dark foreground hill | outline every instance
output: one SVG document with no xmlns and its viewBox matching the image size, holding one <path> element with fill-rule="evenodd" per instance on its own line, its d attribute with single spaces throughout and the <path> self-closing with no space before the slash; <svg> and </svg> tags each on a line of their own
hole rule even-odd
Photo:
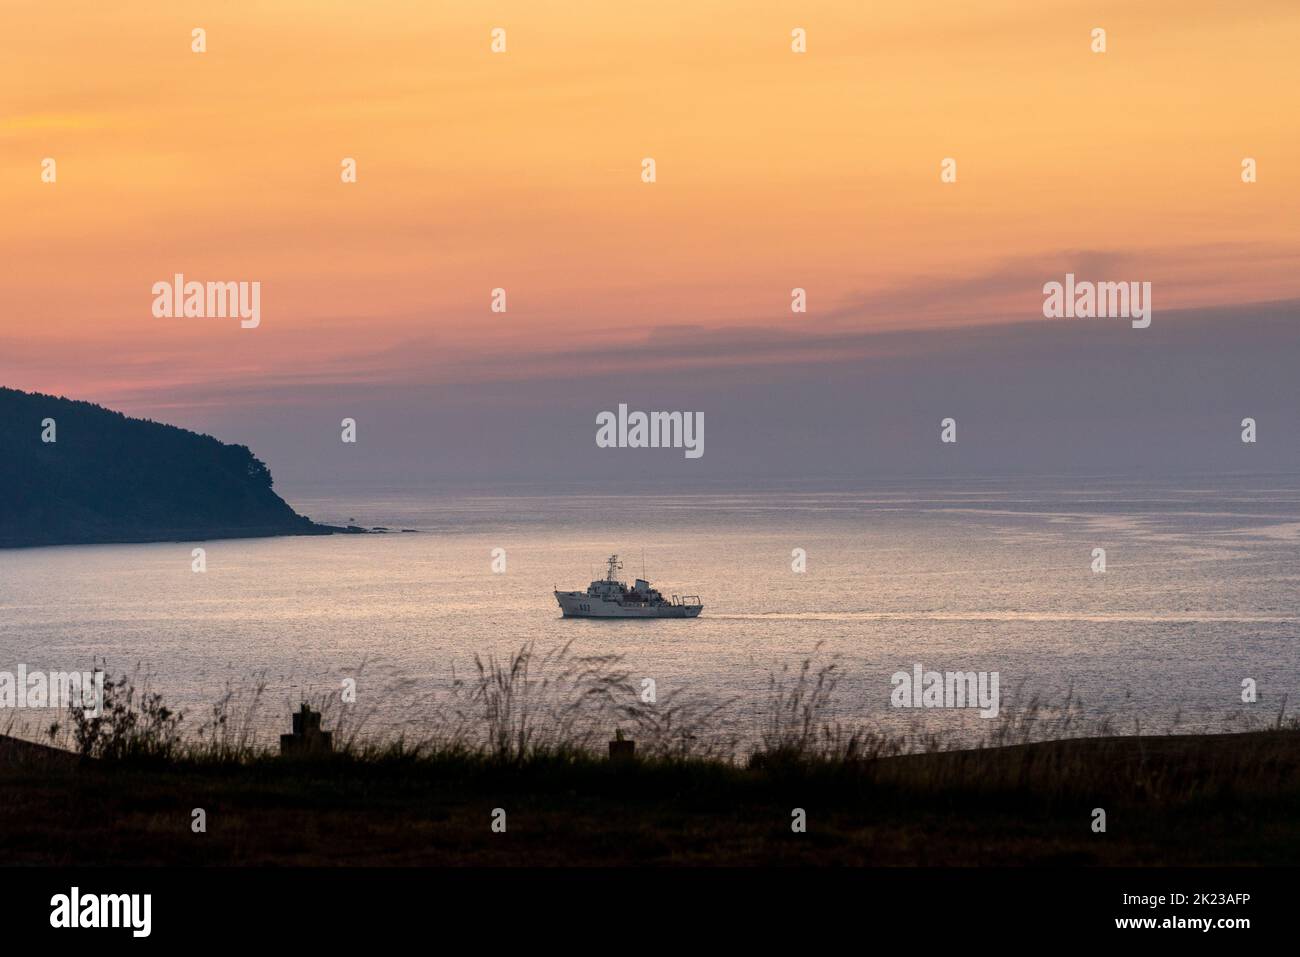
<svg viewBox="0 0 1300 957">
<path fill-rule="evenodd" d="M 554 754 L 500 761 L 463 753 L 336 755 L 313 760 L 85 761 L 36 746 L 0 743 L 0 858 L 12 865 L 114 865 L 662 865 L 1177 866 L 1292 865 L 1300 854 L 1300 731 L 1241 734 L 1083 739 L 859 761 L 766 762 L 748 767 L 705 761 L 658 760 L 624 763 Z M 194 808 L 206 810 L 206 833 L 191 830 Z M 494 808 L 506 813 L 506 831 L 493 830 Z M 793 809 L 805 811 L 806 830 L 794 831 Z"/>
<path fill-rule="evenodd" d="M 135 419 L 90 403 L 0 388 L 0 547 L 127 542 L 166 541 L 331 533 L 340 529 L 319 525 L 298 514 L 273 491 L 270 471 L 246 446 L 225 444 L 212 437 L 152 421 Z"/>
</svg>

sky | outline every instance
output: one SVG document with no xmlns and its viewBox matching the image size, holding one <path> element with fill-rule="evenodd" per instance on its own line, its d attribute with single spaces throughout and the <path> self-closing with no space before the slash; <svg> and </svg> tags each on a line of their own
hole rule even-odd
<svg viewBox="0 0 1300 957">
<path fill-rule="evenodd" d="M 88 400 L 250 445 L 284 485 L 661 477 L 667 481 L 1040 471 L 1295 469 L 1299 462 L 1296 318 L 1300 312 L 1300 71 L 1294 52 L 1300 6 L 1286 2 L 878 2 L 441 2 L 51 3 L 0 0 L 0 384 Z M 595 415 L 625 402 L 644 410 L 700 410 L 706 419 L 706 453 L 595 448 Z M 1042 318 L 1043 285 L 1070 272 L 1086 280 L 1151 282 L 1154 324 Z M 152 286 L 179 273 L 192 280 L 261 282 L 261 323 L 154 316 Z M 1245 448 L 1237 435 L 1244 415 L 1260 420 L 1260 442 Z M 939 420 L 957 419 L 958 443 L 940 446 Z M 341 418 L 358 420 L 356 445 L 339 442 Z M 793 288 L 807 290 L 807 312 L 791 312 Z M 1241 182 L 1244 157 L 1256 160 L 1257 182 Z M 356 183 L 341 182 L 343 158 L 356 160 Z M 206 30 L 206 53 L 192 52 L 193 28 Z M 806 53 L 791 51 L 793 29 L 806 30 Z M 506 290 L 506 312 L 490 310 L 494 288 Z M 956 160 L 956 182 L 940 179 L 943 159 Z M 492 52 L 492 29 L 505 29 L 505 52 Z M 1106 52 L 1092 52 L 1095 27 L 1106 30 Z M 642 182 L 645 157 L 655 159 L 656 182 Z M 56 161 L 56 182 L 42 182 L 44 159 Z"/>
</svg>

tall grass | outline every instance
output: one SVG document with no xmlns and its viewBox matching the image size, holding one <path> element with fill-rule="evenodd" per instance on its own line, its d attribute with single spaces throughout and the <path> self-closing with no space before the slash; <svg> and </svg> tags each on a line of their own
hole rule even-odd
<svg viewBox="0 0 1300 957">
<path fill-rule="evenodd" d="M 135 674 L 114 677 L 106 673 L 103 684 L 103 699 L 98 708 L 91 710 L 78 703 L 69 709 L 76 748 L 83 757 L 116 760 L 170 760 L 182 754 L 186 745 L 181 733 L 183 714 L 164 705 L 161 694 L 151 690 L 151 673 L 140 671 L 138 665 Z"/>
<path fill-rule="evenodd" d="M 615 655 L 579 656 L 572 653 L 571 642 L 539 656 L 531 643 L 504 659 L 475 657 L 476 679 L 469 700 L 478 707 L 485 732 L 485 747 L 492 756 L 504 760 L 517 760 L 537 752 L 589 752 L 602 736 L 607 739 L 612 726 L 635 719 L 637 697 L 628 672 L 620 667 Z"/>
<path fill-rule="evenodd" d="M 444 701 L 420 712 L 418 734 L 368 735 L 365 728 L 373 713 L 343 702 L 338 692 L 316 694 L 276 710 L 285 715 L 304 703 L 321 712 L 340 758 L 362 761 L 415 761 L 453 758 L 513 765 L 537 759 L 577 761 L 601 757 L 607 741 L 621 731 L 636 742 L 638 755 L 660 761 L 703 761 L 760 768 L 791 764 L 861 764 L 896 755 L 994 747 L 1079 737 L 1106 737 L 1120 732 L 1113 718 L 1090 716 L 1071 688 L 1061 703 L 1050 706 L 1036 695 L 1003 712 L 975 737 L 963 730 L 906 732 L 841 720 L 836 697 L 844 670 L 839 656 L 823 657 L 820 644 L 796 666 L 771 672 L 757 703 L 757 735 L 751 742 L 724 730 L 736 702 L 695 699 L 683 690 L 647 701 L 619 655 L 576 655 L 570 643 L 541 653 L 529 642 L 505 657 L 476 655 L 469 678 L 454 676 Z M 266 759 L 277 753 L 260 740 L 258 730 L 265 726 L 267 678 L 259 673 L 249 689 L 227 686 L 193 734 L 182 734 L 183 713 L 168 708 L 138 665 L 134 673 L 104 677 L 105 702 L 101 715 L 73 707 L 68 728 L 51 727 L 49 737 L 89 758 L 112 760 L 178 760 L 207 763 L 245 763 Z M 1270 728 L 1300 728 L 1296 718 L 1285 718 L 1285 699 Z"/>
<path fill-rule="evenodd" d="M 267 686 L 267 676 L 260 672 L 254 678 L 254 683 L 250 690 L 235 689 L 228 681 L 224 692 L 212 706 L 205 722 L 199 727 L 196 740 L 190 743 L 189 755 L 211 761 L 236 761 L 256 755 L 258 721 Z"/>
</svg>

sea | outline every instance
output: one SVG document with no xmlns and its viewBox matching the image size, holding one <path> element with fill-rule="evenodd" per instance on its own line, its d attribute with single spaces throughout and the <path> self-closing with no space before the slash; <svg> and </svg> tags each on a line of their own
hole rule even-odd
<svg viewBox="0 0 1300 957">
<path fill-rule="evenodd" d="M 793 485 L 759 490 L 522 491 L 389 489 L 342 493 L 307 488 L 285 498 L 317 521 L 389 528 L 377 534 L 0 550 L 0 672 L 106 669 L 110 675 L 131 674 L 184 716 L 183 727 L 196 734 L 225 695 L 259 742 L 289 730 L 289 715 L 302 701 L 342 702 L 332 719 L 360 738 L 415 740 L 485 705 L 472 694 L 476 671 L 530 648 L 530 682 L 562 698 L 575 660 L 622 676 L 641 706 L 674 709 L 691 737 L 745 753 L 785 720 L 824 722 L 864 732 L 969 744 L 1010 737 L 1233 731 L 1275 725 L 1300 709 L 1300 481 L 1287 475 L 1152 480 L 1093 478 L 895 480 L 854 488 Z M 617 554 L 626 581 L 645 576 L 667 595 L 699 595 L 705 608 L 698 620 L 563 620 L 551 591 L 584 589 Z M 998 712 L 899 701 L 900 675 L 919 671 L 997 674 Z M 11 708 L 0 711 L 0 730 L 37 738 L 67 719 L 61 711 Z M 196 548 L 204 549 L 205 571 L 195 571 Z"/>
</svg>

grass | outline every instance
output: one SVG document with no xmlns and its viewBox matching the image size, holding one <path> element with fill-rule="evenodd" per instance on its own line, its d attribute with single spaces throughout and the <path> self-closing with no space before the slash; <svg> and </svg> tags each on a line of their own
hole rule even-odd
<svg viewBox="0 0 1300 957">
<path fill-rule="evenodd" d="M 473 753 L 416 753 L 396 747 L 305 761 L 282 761 L 266 755 L 234 762 L 185 759 L 173 762 L 97 761 L 77 763 L 6 762 L 0 820 L 4 859 L 11 864 L 275 865 L 844 864 L 906 865 L 1111 864 L 1281 864 L 1293 862 L 1300 847 L 1300 731 L 1201 736 L 1088 738 L 966 751 L 935 752 L 849 761 L 755 762 L 745 765 L 711 759 L 664 757 L 618 765 L 577 751 L 534 751 L 520 759 Z M 796 807 L 807 811 L 808 833 L 792 833 L 791 814 Z M 507 833 L 494 833 L 489 823 L 496 807 L 507 811 Z M 193 808 L 206 811 L 206 833 L 191 831 Z M 1107 832 L 1092 832 L 1093 808 L 1107 813 Z"/>
<path fill-rule="evenodd" d="M 526 647 L 505 659 L 480 659 L 432 728 L 419 739 L 369 737 L 357 712 L 320 700 L 339 745 L 335 754 L 285 761 L 256 741 L 264 681 L 243 693 L 228 689 L 192 736 L 139 675 L 106 681 L 106 707 L 99 723 L 76 711 L 59 731 L 83 756 L 12 742 L 0 746 L 0 848 L 10 864 L 322 865 L 721 864 L 1014 865 L 1276 864 L 1293 862 L 1300 851 L 1300 731 L 1280 713 L 1270 729 L 1215 735 L 1120 736 L 1079 722 L 1075 708 L 1030 706 L 1004 718 L 975 749 L 931 736 L 903 738 L 829 719 L 839 664 L 809 661 L 771 677 L 760 739 L 744 753 L 705 734 L 717 710 L 668 701 L 647 707 L 615 657 L 576 657 L 567 646 L 543 656 Z M 602 751 L 616 726 L 638 742 L 639 761 L 608 762 Z M 807 812 L 807 832 L 791 831 L 794 809 Z M 508 815 L 505 834 L 490 828 L 497 807 Z M 192 830 L 194 808 L 206 812 L 206 832 Z M 1096 808 L 1106 810 L 1106 832 L 1092 830 Z"/>
</svg>

